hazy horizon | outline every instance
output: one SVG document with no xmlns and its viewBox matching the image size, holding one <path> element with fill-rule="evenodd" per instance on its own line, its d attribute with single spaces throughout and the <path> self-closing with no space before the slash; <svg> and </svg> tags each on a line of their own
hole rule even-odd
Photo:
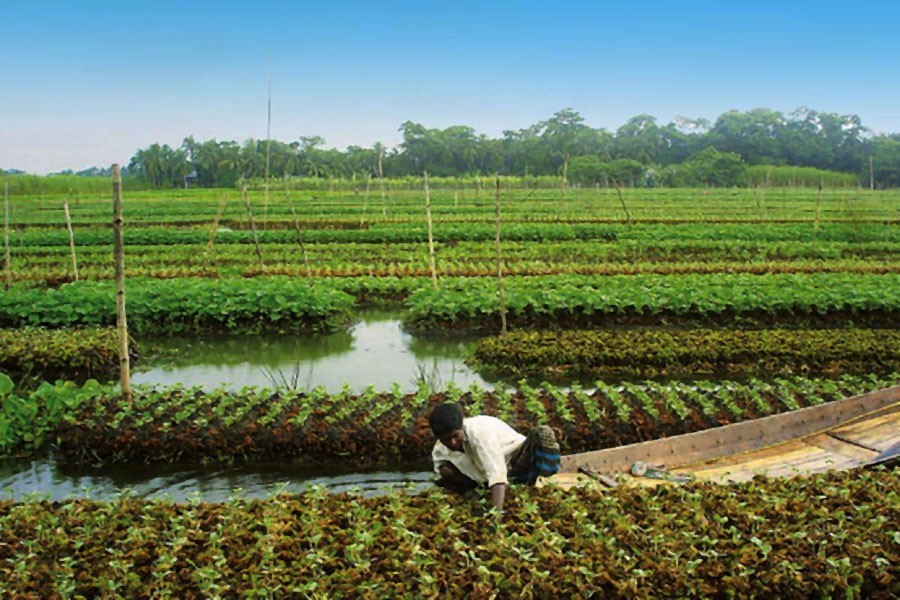
<svg viewBox="0 0 900 600">
<path fill-rule="evenodd" d="M 408 120 L 437 128 L 465 124 L 490 137 L 529 126 L 567 107 L 582 113 L 588 125 L 614 131 L 630 117 L 647 113 L 666 123 L 679 116 L 712 120 L 724 112 L 764 107 L 788 113 L 803 105 L 822 112 L 858 115 L 874 133 L 900 132 L 899 83 L 891 74 L 900 56 L 895 38 L 900 6 L 891 2 L 759 2 L 751 4 L 632 2 L 549 4 L 534 2 L 457 3 L 451 4 L 336 2 L 327 6 L 269 2 L 251 6 L 201 2 L 183 8 L 173 2 L 123 6 L 102 2 L 83 2 L 70 6 L 7 0 L 1 8 L 7 32 L 0 39 L 0 64 L 6 86 L 0 100 L 0 168 L 42 173 L 127 162 L 137 150 L 156 142 L 178 146 L 184 138 L 234 140 L 265 139 L 267 84 L 272 81 L 272 138 L 286 142 L 309 134 L 323 137 L 329 147 L 395 145 L 400 142 L 399 125 Z"/>
</svg>

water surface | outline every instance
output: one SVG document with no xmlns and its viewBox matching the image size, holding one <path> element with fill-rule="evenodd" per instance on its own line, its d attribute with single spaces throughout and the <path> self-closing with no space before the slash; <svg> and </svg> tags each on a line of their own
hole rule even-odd
<svg viewBox="0 0 900 600">
<path fill-rule="evenodd" d="M 347 384 L 358 393 L 370 385 L 379 390 L 389 390 L 395 382 L 405 391 L 414 391 L 420 378 L 436 390 L 442 389 L 451 381 L 462 388 L 476 383 L 489 390 L 491 386 L 463 362 L 472 351 L 477 338 L 458 338 L 413 336 L 404 331 L 396 313 L 366 312 L 350 330 L 327 335 L 253 335 L 182 336 L 142 340 L 146 347 L 161 351 L 138 363 L 132 377 L 133 384 L 173 384 L 198 385 L 208 389 L 219 387 L 238 389 L 244 386 L 285 386 L 308 389 L 321 385 L 335 393 Z"/>
<path fill-rule="evenodd" d="M 362 469 L 351 466 L 322 469 L 301 468 L 281 463 L 266 463 L 231 465 L 153 465 L 131 464 L 99 467 L 60 465 L 51 457 L 23 459 L 0 459 L 0 498 L 20 501 L 34 497 L 58 501 L 76 498 L 108 500 L 125 495 L 132 497 L 166 499 L 177 502 L 193 501 L 222 502 L 234 498 L 265 498 L 280 492 L 300 493 L 318 485 L 332 492 L 356 491 L 364 495 L 383 495 L 402 488 L 415 492 L 430 487 L 433 476 L 427 463 L 399 463 L 389 468 Z"/>
</svg>

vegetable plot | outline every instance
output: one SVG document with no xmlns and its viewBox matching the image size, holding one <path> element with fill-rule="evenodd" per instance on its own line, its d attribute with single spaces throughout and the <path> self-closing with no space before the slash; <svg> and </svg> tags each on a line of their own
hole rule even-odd
<svg viewBox="0 0 900 600">
<path fill-rule="evenodd" d="M 900 331 L 892 329 L 852 329 L 824 330 L 724 330 L 698 329 L 692 330 L 550 331 L 521 331 L 480 339 L 472 362 L 475 366 L 495 376 L 510 379 L 520 378 L 545 379 L 556 382 L 592 378 L 608 380 L 635 378 L 692 378 L 708 376 L 780 376 L 798 374 L 810 374 L 836 376 L 847 373 L 888 375 L 900 369 Z"/>
<path fill-rule="evenodd" d="M 126 499 L 108 503 L 85 500 L 23 503 L 0 502 L 0 593 L 12 597 L 97 596 L 198 598 L 259 596 L 444 598 L 547 597 L 775 597 L 788 598 L 833 597 L 885 599 L 900 595 L 900 478 L 893 472 L 875 471 L 778 480 L 757 479 L 742 485 L 697 484 L 649 489 L 621 486 L 613 491 L 518 489 L 508 496 L 502 523 L 486 521 L 477 505 L 435 491 L 415 496 L 402 495 L 374 498 L 318 492 L 220 504 L 184 504 Z"/>
<path fill-rule="evenodd" d="M 136 389 L 133 403 L 127 403 L 113 389 L 98 394 L 67 413 L 57 429 L 57 456 L 61 461 L 87 463 L 274 460 L 318 464 L 331 461 L 351 461 L 357 465 L 387 463 L 398 458 L 412 459 L 429 457 L 434 441 L 426 417 L 437 403 L 460 402 L 470 414 L 499 415 L 522 433 L 539 424 L 549 424 L 560 433 L 563 450 L 568 453 L 621 445 L 690 432 L 810 406 L 900 383 L 896 374 L 890 379 L 847 377 L 834 380 L 795 378 L 773 381 L 725 382 L 596 384 L 596 389 L 588 390 L 575 385 L 568 392 L 547 384 L 535 388 L 521 381 L 517 392 L 489 392 L 474 386 L 466 390 L 450 385 L 447 392 L 433 394 L 423 385 L 416 394 L 404 394 L 397 385 L 389 393 L 371 390 L 355 395 L 349 388 L 334 395 L 319 387 L 306 392 L 249 388 L 236 393 L 219 390 L 207 393 L 198 388 Z"/>
<path fill-rule="evenodd" d="M 112 328 L 84 328 L 55 330 L 36 327 L 24 327 L 17 329 L 0 329 L 0 370 L 19 379 L 52 381 L 58 379 L 82 381 L 92 378 L 101 379 L 112 378 L 119 369 L 117 331 Z M 132 361 L 139 356 L 133 341 L 129 346 Z"/>
</svg>

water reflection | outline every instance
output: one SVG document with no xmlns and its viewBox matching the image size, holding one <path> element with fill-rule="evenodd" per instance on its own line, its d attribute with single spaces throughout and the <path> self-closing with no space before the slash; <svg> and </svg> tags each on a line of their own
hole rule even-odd
<svg viewBox="0 0 900 600">
<path fill-rule="evenodd" d="M 133 383 L 199 385 L 207 388 L 224 387 L 235 390 L 247 385 L 260 386 L 284 385 L 309 389 L 321 385 L 334 393 L 346 384 L 358 393 L 370 385 L 384 391 L 397 382 L 405 391 L 413 391 L 421 378 L 434 389 L 440 389 L 451 381 L 463 388 L 475 383 L 487 388 L 492 387 L 464 363 L 475 342 L 475 338 L 414 337 L 404 331 L 396 313 L 370 312 L 363 314 L 361 320 L 348 331 L 327 335 L 212 336 L 201 338 L 171 338 L 146 340 L 147 345 L 163 350 L 157 357 L 150 356 L 133 376 Z"/>
<path fill-rule="evenodd" d="M 409 489 L 413 493 L 430 487 L 433 474 L 425 464 L 400 464 L 389 470 L 355 470 L 351 467 L 331 467 L 326 470 L 294 467 L 288 464 L 210 465 L 206 466 L 166 465 L 133 465 L 107 466 L 100 469 L 59 465 L 51 458 L 0 460 L 0 499 L 23 500 L 36 497 L 59 501 L 75 498 L 106 500 L 126 494 L 137 498 L 163 498 L 178 502 L 194 501 L 221 502 L 235 497 L 248 498 L 265 498 L 281 492 L 300 493 L 316 485 L 334 492 L 355 491 L 368 496 L 387 494 L 399 488 Z"/>
</svg>

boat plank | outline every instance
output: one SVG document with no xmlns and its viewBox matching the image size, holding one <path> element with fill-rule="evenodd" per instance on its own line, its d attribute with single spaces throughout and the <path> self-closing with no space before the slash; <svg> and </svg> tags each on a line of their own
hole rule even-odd
<svg viewBox="0 0 900 600">
<path fill-rule="evenodd" d="M 831 431 L 832 437 L 871 449 L 877 453 L 883 452 L 900 440 L 900 411 L 881 416 L 837 427 Z"/>
</svg>

